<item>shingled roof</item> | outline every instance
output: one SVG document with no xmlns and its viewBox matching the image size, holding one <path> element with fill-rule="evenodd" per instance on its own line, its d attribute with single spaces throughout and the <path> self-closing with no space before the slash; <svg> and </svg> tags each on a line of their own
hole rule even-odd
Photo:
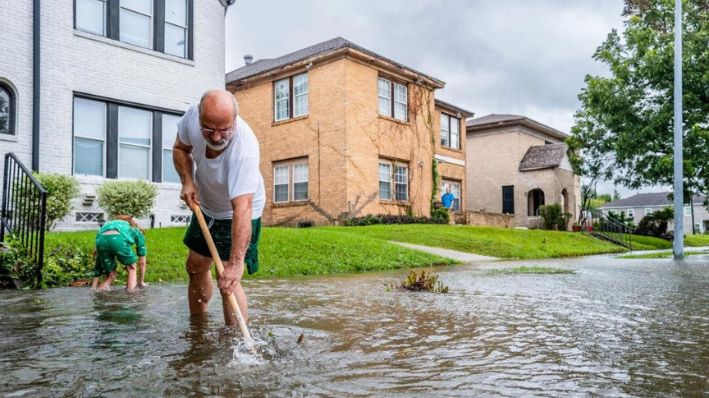
<svg viewBox="0 0 709 398">
<path fill-rule="evenodd" d="M 268 59 L 260 59 L 240 68 L 227 73 L 226 78 L 227 85 L 233 82 L 245 79 L 270 71 L 301 61 L 320 54 L 344 48 L 351 48 L 402 68 L 407 69 L 431 80 L 442 87 L 446 84 L 440 80 L 393 61 L 374 52 L 359 46 L 341 37 L 337 37 L 302 49 L 276 58 Z"/>
<path fill-rule="evenodd" d="M 527 151 L 519 166 L 519 171 L 527 171 L 559 167 L 568 150 L 568 146 L 565 144 L 548 144 L 546 145 L 532 146 Z"/>
<path fill-rule="evenodd" d="M 544 133 L 550 136 L 564 141 L 568 136 L 568 134 L 541 123 L 522 115 L 506 114 L 491 114 L 485 116 L 473 119 L 467 120 L 466 125 L 468 132 L 472 132 L 492 128 L 516 125 L 523 125 L 527 127 Z"/>
<path fill-rule="evenodd" d="M 599 208 L 636 207 L 658 207 L 671 206 L 673 205 L 673 201 L 669 199 L 670 192 L 658 192 L 656 193 L 639 193 L 629 197 L 610 202 L 604 204 Z M 703 204 L 706 199 L 706 197 L 702 195 L 694 195 L 693 203 L 698 204 Z"/>
</svg>

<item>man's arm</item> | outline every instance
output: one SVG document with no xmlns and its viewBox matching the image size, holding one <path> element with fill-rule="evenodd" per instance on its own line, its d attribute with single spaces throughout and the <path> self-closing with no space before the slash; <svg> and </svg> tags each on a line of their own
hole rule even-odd
<svg viewBox="0 0 709 398">
<path fill-rule="evenodd" d="M 232 290 L 234 282 L 240 282 L 244 269 L 244 263 L 246 252 L 250 243 L 252 231 L 251 224 L 253 194 L 246 194 L 237 197 L 231 200 L 233 212 L 232 227 L 232 238 L 231 253 L 229 261 L 224 266 L 224 272 L 223 277 L 218 281 L 222 294 Z"/>
<path fill-rule="evenodd" d="M 182 187 L 180 197 L 192 210 L 193 204 L 200 204 L 197 194 L 193 178 L 193 166 L 192 147 L 183 143 L 177 137 L 173 147 L 173 163 L 181 181 Z"/>
</svg>

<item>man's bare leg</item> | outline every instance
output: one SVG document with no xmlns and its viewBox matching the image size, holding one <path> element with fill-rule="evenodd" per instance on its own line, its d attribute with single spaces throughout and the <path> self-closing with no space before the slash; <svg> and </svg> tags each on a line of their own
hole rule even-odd
<svg viewBox="0 0 709 398">
<path fill-rule="evenodd" d="M 190 313 L 192 315 L 204 313 L 207 311 L 208 303 L 212 295 L 212 287 L 213 283 L 210 271 L 212 262 L 212 258 L 202 256 L 190 250 L 187 261 L 186 268 L 189 275 L 188 294 Z"/>
<path fill-rule="evenodd" d="M 241 277 L 243 274 L 244 266 L 242 263 L 241 266 L 237 266 L 236 272 L 239 275 L 235 284 L 236 287 L 233 292 L 235 296 L 245 322 L 248 322 L 248 310 L 247 299 L 241 283 Z M 237 324 L 237 320 L 236 316 L 233 312 L 227 296 L 222 294 L 223 309 L 226 325 L 233 325 Z"/>
</svg>

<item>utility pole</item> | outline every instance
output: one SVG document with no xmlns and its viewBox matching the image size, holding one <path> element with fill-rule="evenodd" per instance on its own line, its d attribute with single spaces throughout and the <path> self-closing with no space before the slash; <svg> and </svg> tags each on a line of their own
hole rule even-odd
<svg viewBox="0 0 709 398">
<path fill-rule="evenodd" d="M 684 202 L 683 191 L 683 138 L 682 91 L 682 0 L 675 0 L 674 72 L 674 218 L 673 251 L 675 260 L 681 260 L 684 256 L 683 250 L 684 242 L 683 208 Z"/>
</svg>

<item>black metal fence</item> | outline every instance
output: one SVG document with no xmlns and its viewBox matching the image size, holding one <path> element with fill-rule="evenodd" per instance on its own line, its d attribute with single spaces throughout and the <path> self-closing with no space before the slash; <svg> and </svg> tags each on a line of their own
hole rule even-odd
<svg viewBox="0 0 709 398">
<path fill-rule="evenodd" d="M 582 209 L 581 228 L 582 232 L 588 234 L 607 240 L 632 250 L 632 230 L 624 223 L 614 218 L 610 217 L 595 209 Z"/>
<path fill-rule="evenodd" d="M 2 190 L 2 207 L 0 215 L 0 243 L 11 237 L 12 241 L 21 247 L 26 258 L 30 260 L 34 266 L 34 270 L 28 274 L 26 269 L 22 275 L 34 277 L 36 286 L 40 286 L 42 269 L 44 258 L 44 241 L 46 225 L 46 207 L 47 193 L 43 186 L 36 180 L 32 174 L 13 153 L 6 153 L 4 160 L 4 172 Z M 18 273 L 23 270 L 14 270 Z"/>
</svg>

